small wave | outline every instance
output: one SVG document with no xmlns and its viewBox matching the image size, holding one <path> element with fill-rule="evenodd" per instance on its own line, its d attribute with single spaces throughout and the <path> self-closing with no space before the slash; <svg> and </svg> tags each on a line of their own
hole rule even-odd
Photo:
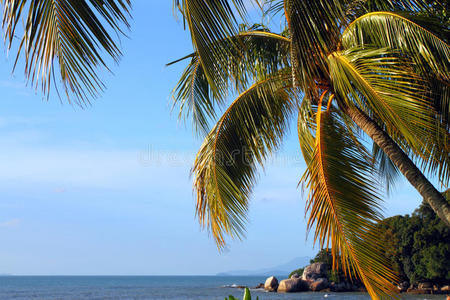
<svg viewBox="0 0 450 300">
<path fill-rule="evenodd" d="M 236 284 L 232 284 L 230 285 L 223 285 L 220 287 L 225 288 L 245 288 L 246 286 Z"/>
</svg>

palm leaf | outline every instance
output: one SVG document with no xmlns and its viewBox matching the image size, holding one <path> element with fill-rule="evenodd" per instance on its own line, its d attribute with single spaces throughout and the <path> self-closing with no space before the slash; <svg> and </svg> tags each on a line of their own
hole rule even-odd
<svg viewBox="0 0 450 300">
<path fill-rule="evenodd" d="M 250 82 L 262 80 L 288 66 L 288 60 L 287 53 L 289 53 L 290 39 L 277 34 L 256 30 L 258 31 L 242 32 L 231 38 L 235 43 L 239 43 L 241 47 L 239 51 L 229 51 L 229 56 L 224 60 L 219 60 L 214 62 L 214 69 L 226 69 L 227 73 L 222 73 L 220 81 L 224 83 L 227 91 L 243 91 L 248 88 Z M 180 110 L 179 117 L 186 119 L 191 118 L 193 122 L 194 130 L 198 133 L 205 135 L 210 131 L 210 121 L 215 119 L 215 110 L 218 106 L 222 106 L 226 100 L 226 95 L 219 95 L 214 94 L 206 76 L 206 73 L 198 55 L 194 53 L 185 57 L 192 60 L 183 73 L 176 87 L 173 92 L 174 100 L 174 105 L 180 105 Z M 228 47 L 232 47 L 229 43 L 225 43 Z"/>
<path fill-rule="evenodd" d="M 239 238 L 243 236 L 249 197 L 256 179 L 257 166 L 262 165 L 266 157 L 278 147 L 283 136 L 287 129 L 287 121 L 293 109 L 293 104 L 289 92 L 285 88 L 289 75 L 281 74 L 256 83 L 238 97 L 227 110 L 205 140 L 198 154 L 193 167 L 194 181 L 197 197 L 197 214 L 202 225 L 210 230 L 219 248 L 225 247 L 225 234 Z"/>
<path fill-rule="evenodd" d="M 210 85 L 212 92 L 217 95 L 223 95 L 227 93 L 226 85 L 222 80 L 227 69 L 218 69 L 214 67 L 216 61 L 230 56 L 229 51 L 230 47 L 225 45 L 230 37 L 235 36 L 238 32 L 238 24 L 235 13 L 234 7 L 241 15 L 245 15 L 245 6 L 243 0 L 174 0 L 174 6 L 179 10 L 183 17 L 189 28 L 194 49 L 200 59 L 206 77 Z M 239 49 L 238 45 L 231 43 L 232 47 L 232 51 Z M 219 45 L 224 42 L 224 45 Z"/>
<path fill-rule="evenodd" d="M 15 36 L 17 24 L 24 19 L 24 33 L 19 46 L 16 62 L 23 51 L 25 58 L 25 74 L 36 86 L 41 85 L 44 95 L 49 93 L 52 82 L 61 81 L 65 92 L 70 102 L 71 95 L 75 95 L 77 104 L 88 102 L 90 97 L 96 97 L 104 88 L 103 84 L 96 72 L 97 66 L 108 68 L 102 54 L 103 50 L 117 62 L 121 53 L 115 41 L 102 22 L 107 24 L 113 31 L 121 32 L 120 25 L 124 24 L 128 27 L 130 0 L 110 0 L 104 1 L 92 0 L 88 1 L 82 0 L 37 0 L 33 1 L 21 0 L 17 1 L 7 0 L 1 0 L 4 9 L 3 14 L 3 27 L 6 32 L 6 39 L 10 48 Z"/>
<path fill-rule="evenodd" d="M 406 153 L 412 152 L 415 157 L 423 162 L 423 168 L 432 173 L 437 170 L 439 178 L 444 182 L 448 182 L 448 167 L 450 162 L 448 136 L 445 125 L 438 121 L 435 113 L 433 100 L 429 98 L 429 90 L 426 83 L 418 75 L 414 73 L 407 59 L 394 52 L 384 49 L 358 49 L 330 55 L 330 69 L 334 88 L 341 98 L 346 100 L 348 105 L 357 105 L 385 128 L 389 135 L 403 148 Z"/>
<path fill-rule="evenodd" d="M 400 172 L 395 165 L 381 148 L 375 143 L 373 143 L 372 151 L 374 167 L 378 172 L 386 187 L 387 192 L 389 193 L 394 185 L 397 179 L 399 178 Z"/>
<path fill-rule="evenodd" d="M 428 5 L 426 1 L 422 0 L 355 0 L 349 1 L 348 9 L 354 9 L 358 11 L 364 11 L 364 14 L 369 12 L 380 11 L 421 11 L 427 8 Z"/>
<path fill-rule="evenodd" d="M 191 61 L 184 71 L 176 87 L 173 92 L 175 101 L 174 100 L 174 105 L 179 104 L 180 108 L 179 113 L 179 118 L 192 118 L 194 129 L 198 133 L 205 134 L 209 132 L 209 120 L 215 118 L 214 102 L 214 98 L 210 96 L 209 85 L 205 75 L 198 56 L 194 55 L 191 60 Z"/>
<path fill-rule="evenodd" d="M 301 104 L 298 108 L 297 133 L 298 132 L 299 143 L 306 165 L 309 165 L 313 159 L 314 155 L 315 143 L 314 133 L 316 130 L 316 126 L 315 117 L 316 113 L 312 107 L 310 99 L 304 98 Z"/>
<path fill-rule="evenodd" d="M 433 33 L 413 22 L 407 18 L 398 14 L 391 12 L 372 12 L 360 17 L 350 24 L 345 30 L 342 36 L 342 44 L 345 50 L 354 47 L 368 45 L 380 47 L 387 47 L 391 49 L 398 49 L 408 54 L 421 69 L 424 75 L 431 73 L 449 84 L 450 80 L 449 74 L 450 66 L 450 46 Z"/>
<path fill-rule="evenodd" d="M 340 1 L 324 0 L 311 1 L 299 0 L 284 0 L 284 7 L 285 13 L 292 41 L 292 53 L 291 57 L 293 70 L 294 83 L 297 85 L 306 93 L 316 90 L 316 85 L 328 79 L 326 57 L 336 46 L 339 40 L 340 32 L 339 24 L 345 17 L 344 8 Z"/>
<path fill-rule="evenodd" d="M 392 282 L 396 282 L 397 278 L 391 269 L 383 254 L 383 247 L 378 238 L 379 234 L 376 224 L 381 218 L 380 201 L 373 165 L 368 161 L 366 156 L 355 144 L 349 133 L 346 123 L 341 119 L 337 113 L 329 112 L 322 112 L 320 106 L 317 113 L 317 127 L 315 138 L 314 156 L 309 165 L 303 179 L 309 189 L 307 208 L 309 214 L 308 225 L 309 229 L 315 228 L 315 240 L 319 240 L 321 248 L 328 247 L 331 242 L 332 253 L 334 258 L 340 257 L 341 266 L 348 277 L 360 279 L 365 285 L 373 300 L 392 296 L 396 293 L 396 289 Z M 334 268 L 338 267 L 337 259 L 334 259 Z"/>
</svg>

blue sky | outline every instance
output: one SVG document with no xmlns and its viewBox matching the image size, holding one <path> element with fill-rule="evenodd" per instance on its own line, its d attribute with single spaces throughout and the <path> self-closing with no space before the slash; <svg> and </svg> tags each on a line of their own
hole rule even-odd
<svg viewBox="0 0 450 300">
<path fill-rule="evenodd" d="M 40 93 L 25 85 L 20 67 L 12 76 L 11 69 L 14 58 L 2 48 L 0 75 L 0 273 L 41 275 L 150 274 L 211 274 L 232 269 L 257 269 L 283 263 L 297 256 L 311 256 L 318 250 L 313 248 L 311 236 L 306 242 L 306 223 L 304 217 L 305 198 L 296 186 L 305 166 L 300 157 L 295 133 L 291 133 L 282 149 L 266 168 L 252 197 L 247 239 L 241 242 L 231 242 L 227 251 L 220 254 L 206 232 L 201 231 L 194 217 L 194 200 L 189 172 L 192 161 L 201 141 L 193 136 L 191 129 L 178 121 L 176 112 L 171 112 L 170 92 L 185 65 L 181 63 L 167 68 L 165 64 L 190 52 L 191 46 L 188 33 L 183 30 L 182 23 L 173 17 L 171 1 L 138 1 L 134 2 L 131 38 L 121 40 L 124 56 L 120 64 L 113 67 L 114 75 L 104 74 L 107 91 L 84 110 L 59 101 L 53 93 L 47 102 Z M 404 182 L 400 183 L 385 204 L 387 215 L 410 213 L 419 203 L 419 195 Z"/>
</svg>

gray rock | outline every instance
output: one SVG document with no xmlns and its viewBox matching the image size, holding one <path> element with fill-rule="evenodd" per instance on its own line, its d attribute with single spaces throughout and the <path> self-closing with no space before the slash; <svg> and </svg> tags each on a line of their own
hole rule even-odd
<svg viewBox="0 0 450 300">
<path fill-rule="evenodd" d="M 278 286 L 279 286 L 277 278 L 273 276 L 272 276 L 268 278 L 267 278 L 264 285 L 264 288 L 266 291 L 273 292 L 277 291 Z"/>
<path fill-rule="evenodd" d="M 329 287 L 329 283 L 327 279 L 328 278 L 320 278 L 316 280 L 312 282 L 311 282 L 309 286 L 310 290 L 315 291 L 320 291 Z"/>
<path fill-rule="evenodd" d="M 336 292 L 343 292 L 347 291 L 346 284 L 343 282 L 339 283 L 335 283 L 333 282 L 330 286 L 331 291 Z"/>
<path fill-rule="evenodd" d="M 409 283 L 406 281 L 405 281 L 401 283 L 397 286 L 400 292 L 406 292 L 409 286 Z"/>
<path fill-rule="evenodd" d="M 433 284 L 430 282 L 422 282 L 424 283 L 419 283 L 418 285 L 418 289 L 421 290 L 428 290 L 433 288 Z"/>
<path fill-rule="evenodd" d="M 326 275 L 327 267 L 325 263 L 317 262 L 319 263 L 314 263 L 306 267 L 302 275 L 302 279 L 305 280 L 315 280 L 319 278 L 323 278 L 327 276 Z"/>
<path fill-rule="evenodd" d="M 282 292 L 289 293 L 307 291 L 309 288 L 307 282 L 299 278 L 290 278 L 292 279 L 287 279 L 283 280 L 279 283 L 278 290 L 278 292 Z"/>
<path fill-rule="evenodd" d="M 264 283 L 262 283 L 258 284 L 255 288 L 254 286 L 254 289 L 264 289 L 265 286 Z"/>
<path fill-rule="evenodd" d="M 291 275 L 290 278 L 300 278 L 300 275 L 297 273 L 295 273 Z"/>
</svg>

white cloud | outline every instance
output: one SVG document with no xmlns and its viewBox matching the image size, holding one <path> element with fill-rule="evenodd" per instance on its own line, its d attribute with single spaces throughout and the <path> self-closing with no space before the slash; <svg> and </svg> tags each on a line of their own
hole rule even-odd
<svg viewBox="0 0 450 300">
<path fill-rule="evenodd" d="M 57 194 L 61 194 L 66 192 L 66 189 L 61 187 L 60 188 L 56 188 L 52 191 Z"/>
<path fill-rule="evenodd" d="M 0 228 L 10 228 L 19 226 L 22 221 L 21 219 L 16 218 L 1 222 L 0 223 Z"/>
</svg>

